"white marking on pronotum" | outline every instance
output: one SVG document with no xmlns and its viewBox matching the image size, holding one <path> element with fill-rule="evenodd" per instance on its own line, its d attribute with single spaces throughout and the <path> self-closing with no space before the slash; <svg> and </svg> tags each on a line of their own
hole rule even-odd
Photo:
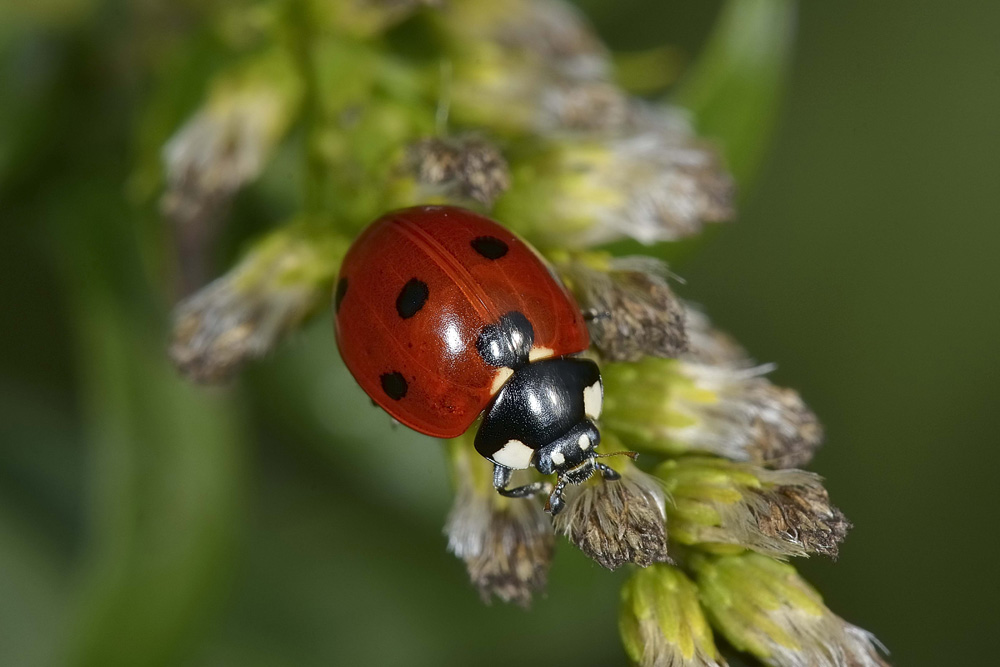
<svg viewBox="0 0 1000 667">
<path fill-rule="evenodd" d="M 560 466 L 565 463 L 565 459 L 564 455 L 560 452 L 557 451 L 552 453 L 550 458 L 555 465 Z"/>
<path fill-rule="evenodd" d="M 579 437 L 578 441 L 578 445 L 581 450 L 585 450 L 589 449 L 592 444 L 588 434 L 584 433 Z"/>
<path fill-rule="evenodd" d="M 498 373 L 495 376 L 490 390 L 490 394 L 495 395 L 513 374 L 514 370 L 504 367 L 499 369 Z"/>
<path fill-rule="evenodd" d="M 585 388 L 583 392 L 584 398 L 584 410 L 588 418 L 593 419 L 598 419 L 601 413 L 603 404 L 603 391 L 601 382 L 600 380 Z"/>
<path fill-rule="evenodd" d="M 536 360 L 550 357 L 554 354 L 554 350 L 552 348 L 542 347 L 533 347 L 529 353 L 529 361 L 536 361 Z"/>
<path fill-rule="evenodd" d="M 511 439 L 498 451 L 492 457 L 495 462 L 506 467 L 514 469 L 524 469 L 529 468 L 534 451 L 522 442 L 515 439 Z"/>
</svg>

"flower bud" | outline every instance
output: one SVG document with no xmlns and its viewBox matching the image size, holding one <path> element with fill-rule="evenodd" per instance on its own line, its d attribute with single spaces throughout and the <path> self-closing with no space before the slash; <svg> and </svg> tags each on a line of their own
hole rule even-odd
<svg viewBox="0 0 1000 667">
<path fill-rule="evenodd" d="M 464 125 L 486 127 L 505 135 L 546 134 L 568 130 L 612 130 L 622 125 L 629 116 L 628 98 L 617 86 L 607 81 L 580 81 L 565 78 L 558 72 L 539 66 L 523 58 L 513 58 L 483 44 L 480 53 L 454 62 L 449 94 L 451 117 Z"/>
<path fill-rule="evenodd" d="M 383 32 L 406 19 L 423 6 L 437 8 L 442 5 L 442 0 L 347 0 L 332 2 L 313 2 L 311 17 L 322 25 L 329 27 L 336 33 L 357 38 L 370 38 Z"/>
<path fill-rule="evenodd" d="M 843 620 L 828 609 L 817 592 L 799 576 L 792 566 L 752 552 L 742 554 L 716 557 L 699 555 L 690 561 L 696 573 L 701 597 L 712 623 L 734 647 L 752 654 L 766 664 L 778 667 L 883 667 L 887 664 L 877 652 L 885 649 L 872 634 Z"/>
<path fill-rule="evenodd" d="M 505 602 L 514 602 L 527 607 L 535 593 L 545 588 L 554 547 L 554 534 L 549 519 L 535 498 L 506 498 L 499 495 L 492 486 L 492 466 L 474 452 L 470 436 L 464 436 L 448 442 L 449 460 L 456 489 L 456 498 L 445 527 L 449 550 L 465 562 L 470 579 L 486 603 L 494 596 Z"/>
<path fill-rule="evenodd" d="M 239 263 L 227 273 L 177 305 L 173 317 L 173 336 L 169 351 L 172 361 L 185 376 L 199 382 L 217 382 L 231 377 L 245 361 L 260 357 L 270 351 L 283 336 L 293 330 L 308 316 L 329 303 L 333 280 L 348 246 L 348 240 L 328 232 L 297 224 L 280 229 L 256 243 Z"/>
<path fill-rule="evenodd" d="M 672 122 L 652 127 L 631 127 L 624 131 L 586 138 L 568 137 L 547 143 L 514 164 L 512 188 L 498 201 L 497 216 L 542 247 L 584 248 L 630 237 L 643 243 L 678 240 L 699 233 L 703 223 L 727 220 L 732 216 L 733 185 L 714 151 L 696 141 L 690 126 L 677 111 L 663 111 L 674 115 Z"/>
<path fill-rule="evenodd" d="M 669 560 L 667 553 L 665 499 L 661 481 L 643 472 L 626 458 L 605 459 L 621 476 L 620 480 L 606 481 L 597 473 L 586 483 L 567 490 L 567 502 L 565 508 L 553 518 L 556 533 L 564 535 L 587 555 L 601 565 L 611 570 L 630 562 L 644 567 L 652 563 Z"/>
<path fill-rule="evenodd" d="M 208 100 L 173 136 L 164 146 L 162 154 L 167 185 L 160 204 L 163 214 L 179 225 L 198 226 L 221 216 L 233 195 L 242 187 L 259 176 L 278 141 L 290 125 L 301 96 L 300 86 L 290 59 L 281 51 L 271 52 L 216 80 L 211 89 Z"/>
<path fill-rule="evenodd" d="M 452 34 L 469 43 L 490 43 L 509 53 L 525 54 L 544 66 L 561 72 L 564 76 L 580 80 L 607 78 L 611 75 L 610 55 L 585 18 L 575 6 L 562 0 L 500 0 L 496 2 L 484 3 L 477 0 L 455 0 L 447 13 Z"/>
<path fill-rule="evenodd" d="M 804 465 L 822 442 L 822 430 L 815 416 L 793 390 L 776 387 L 762 376 L 768 367 L 738 368 L 648 357 L 636 363 L 607 363 L 602 369 L 605 391 L 602 425 L 618 435 L 628 447 L 674 455 L 692 452 L 707 452 L 738 461 L 748 461 L 770 467 Z"/>
<path fill-rule="evenodd" d="M 436 17 L 454 65 L 446 89 L 452 116 L 462 124 L 487 126 L 511 134 L 538 133 L 569 129 L 607 129 L 618 127 L 628 115 L 628 97 L 612 83 L 610 59 L 602 44 L 572 5 L 556 0 L 505 0 L 487 3 L 456 0 Z"/>
<path fill-rule="evenodd" d="M 665 462 L 658 467 L 656 473 L 664 481 L 671 501 L 667 506 L 672 539 L 684 544 L 725 544 L 736 545 L 776 557 L 801 556 L 820 554 L 836 557 L 839 545 L 850 526 L 841 511 L 830 504 L 828 495 L 818 475 L 800 470 L 766 470 L 749 464 L 737 463 L 715 458 L 686 457 Z"/>
<path fill-rule="evenodd" d="M 432 201 L 439 197 L 460 203 L 471 200 L 489 208 L 493 203 L 510 185 L 510 176 L 507 163 L 498 147 L 482 138 L 468 136 L 449 139 L 427 138 L 412 144 L 407 151 L 406 164 L 416 184 L 416 191 L 411 197 L 414 203 Z"/>
<path fill-rule="evenodd" d="M 726 366 L 734 368 L 750 368 L 755 365 L 746 350 L 730 335 L 714 327 L 706 314 L 689 302 L 682 302 L 685 319 L 685 329 L 688 339 L 688 346 L 682 358 L 686 361 L 711 366 Z"/>
<path fill-rule="evenodd" d="M 623 588 L 619 627 L 625 649 L 630 659 L 640 667 L 718 667 L 726 664 L 715 647 L 711 630 L 699 603 L 697 587 L 680 569 L 666 564 L 657 564 L 634 572 Z"/>
<path fill-rule="evenodd" d="M 683 305 L 670 289 L 666 280 L 669 273 L 665 264 L 654 258 L 642 256 L 619 258 L 597 253 L 581 254 L 556 259 L 556 268 L 574 294 L 587 317 L 592 343 L 604 359 L 611 361 L 636 361 L 644 356 L 677 357 L 687 348 Z"/>
</svg>

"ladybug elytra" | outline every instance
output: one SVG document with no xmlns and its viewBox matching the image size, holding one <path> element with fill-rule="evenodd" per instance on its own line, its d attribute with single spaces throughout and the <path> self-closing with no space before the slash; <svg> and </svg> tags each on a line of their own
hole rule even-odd
<svg viewBox="0 0 1000 667">
<path fill-rule="evenodd" d="M 598 367 L 593 361 L 572 356 L 587 349 L 590 341 L 585 321 L 570 293 L 532 248 L 504 227 L 474 212 L 450 206 L 424 206 L 395 211 L 375 221 L 354 241 L 343 262 L 334 295 L 336 337 L 340 351 L 350 372 L 372 399 L 398 421 L 422 433 L 443 438 L 458 437 L 483 415 L 474 443 L 478 452 L 494 464 L 494 487 L 505 497 L 525 497 L 549 490 L 550 484 L 539 482 L 507 489 L 513 470 L 533 468 L 544 474 L 558 474 L 558 480 L 551 492 L 548 508 L 555 515 L 563 506 L 562 491 L 567 483 L 581 483 L 598 471 L 606 480 L 619 478 L 614 469 L 596 461 L 600 434 L 594 422 L 600 415 L 604 392 Z"/>
</svg>

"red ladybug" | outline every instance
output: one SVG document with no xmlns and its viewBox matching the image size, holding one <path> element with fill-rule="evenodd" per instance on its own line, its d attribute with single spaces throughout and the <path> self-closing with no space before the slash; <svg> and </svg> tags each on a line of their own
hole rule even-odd
<svg viewBox="0 0 1000 667">
<path fill-rule="evenodd" d="M 586 323 L 572 296 L 533 249 L 504 227 L 472 211 L 450 206 L 423 206 L 393 212 L 373 222 L 352 245 L 342 264 L 334 298 L 336 337 L 347 368 L 370 397 L 398 421 L 422 433 L 443 438 L 457 437 L 484 415 L 474 442 L 478 452 L 494 463 L 494 486 L 505 496 L 524 497 L 549 489 L 541 482 L 507 490 L 513 469 L 535 468 L 544 474 L 556 473 L 560 476 L 548 503 L 553 515 L 562 507 L 561 491 L 567 483 L 581 483 L 598 470 L 606 479 L 617 479 L 617 472 L 595 460 L 600 435 L 594 423 L 601 413 L 603 392 L 599 369 L 593 361 L 572 357 L 590 346 Z"/>
</svg>

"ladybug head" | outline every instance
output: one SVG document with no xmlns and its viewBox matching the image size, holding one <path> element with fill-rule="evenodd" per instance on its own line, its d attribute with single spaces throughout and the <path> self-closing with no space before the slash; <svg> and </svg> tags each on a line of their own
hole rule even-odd
<svg viewBox="0 0 1000 667">
<path fill-rule="evenodd" d="M 550 495 L 545 509 L 554 516 L 564 508 L 563 491 L 568 484 L 580 484 L 591 478 L 595 473 L 599 473 L 605 481 L 620 480 L 620 473 L 596 459 L 611 456 L 624 455 L 634 459 L 638 455 L 634 452 L 627 451 L 608 453 L 598 453 L 593 449 L 599 441 L 599 432 L 588 422 L 589 428 L 578 434 L 573 434 L 577 439 L 575 446 L 570 439 L 558 442 L 551 452 L 540 453 L 536 466 L 540 472 L 555 472 L 558 476 L 558 480 Z M 585 449 L 579 445 L 585 444 L 584 438 L 592 439 L 593 444 Z"/>
<path fill-rule="evenodd" d="M 549 488 L 548 484 L 537 483 L 513 489 L 506 489 L 513 470 L 533 467 L 543 474 L 555 474 L 559 477 L 550 497 L 549 510 L 555 515 L 562 506 L 561 492 L 567 484 L 583 482 L 599 471 L 605 479 L 617 479 L 618 475 L 610 468 L 596 461 L 600 455 L 595 450 L 600 442 L 600 434 L 594 422 L 600 416 L 602 387 L 599 369 L 595 363 L 585 359 L 563 357 L 527 363 L 516 369 L 494 398 L 486 411 L 475 440 L 476 449 L 496 465 L 494 483 L 500 494 L 520 497 L 541 492 Z"/>
</svg>

